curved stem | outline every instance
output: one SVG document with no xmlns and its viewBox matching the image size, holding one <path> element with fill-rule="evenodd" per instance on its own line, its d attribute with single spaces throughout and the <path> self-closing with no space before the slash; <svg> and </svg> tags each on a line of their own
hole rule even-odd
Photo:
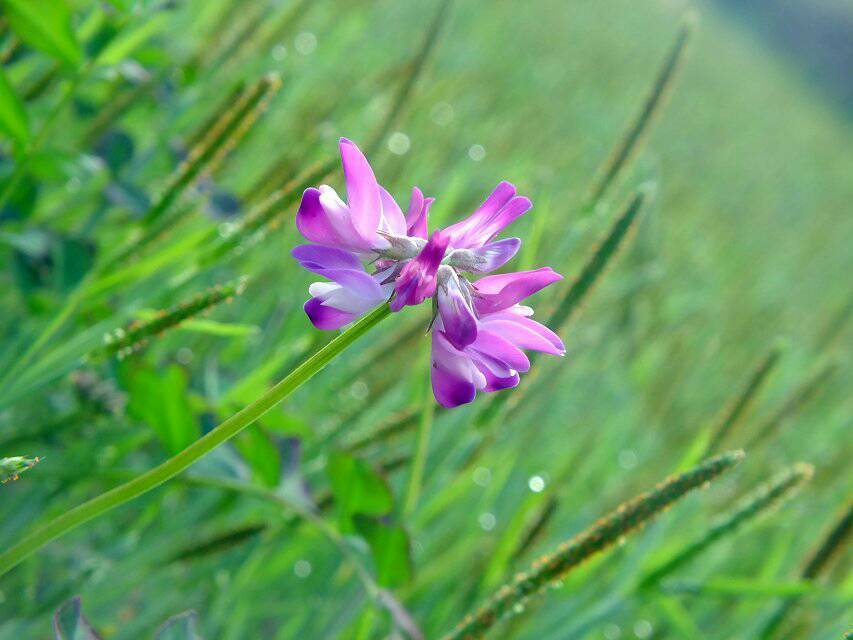
<svg viewBox="0 0 853 640">
<path fill-rule="evenodd" d="M 293 392 L 322 369 L 343 351 L 391 313 L 387 303 L 378 307 L 358 321 L 309 358 L 254 402 L 226 420 L 204 436 L 155 468 L 62 514 L 43 527 L 28 535 L 0 555 L 0 575 L 5 574 L 31 554 L 72 529 L 153 489 L 177 475 L 217 447 L 236 435 Z"/>
</svg>

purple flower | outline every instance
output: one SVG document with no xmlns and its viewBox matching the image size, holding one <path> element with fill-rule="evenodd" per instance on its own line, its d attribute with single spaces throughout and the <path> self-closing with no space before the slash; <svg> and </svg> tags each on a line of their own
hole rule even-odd
<svg viewBox="0 0 853 640">
<path fill-rule="evenodd" d="M 564 356 L 563 342 L 551 330 L 532 319 L 533 310 L 518 303 L 562 277 L 549 268 L 484 277 L 472 283 L 464 274 L 486 274 L 503 266 L 518 252 L 522 241 L 517 238 L 496 239 L 502 230 L 532 207 L 530 200 L 517 195 L 513 184 L 502 181 L 475 212 L 462 221 L 428 235 L 428 211 L 433 201 L 415 187 L 405 216 L 390 194 L 379 185 L 369 164 L 356 145 L 342 137 L 340 147 L 347 191 L 346 203 L 327 185 L 305 190 L 296 220 L 300 232 L 312 243 L 296 247 L 292 253 L 303 267 L 327 279 L 310 285 L 311 298 L 304 307 L 312 323 L 320 329 L 337 330 L 388 299 L 392 312 L 433 299 L 431 380 L 435 397 L 445 408 L 473 402 L 477 391 L 490 392 L 516 386 L 530 365 L 525 349 Z M 371 273 L 366 269 L 363 260 L 370 263 Z"/>
<path fill-rule="evenodd" d="M 458 276 L 440 273 L 437 297 L 439 312 L 433 328 L 431 377 L 434 395 L 442 406 L 453 407 L 472 402 L 478 391 L 491 392 L 516 386 L 519 382 L 519 373 L 526 372 L 531 364 L 523 350 L 531 350 L 563 356 L 565 352 L 563 342 L 550 329 L 532 319 L 533 310 L 517 303 L 563 277 L 548 267 L 537 270 L 484 277 L 470 286 L 472 290 L 466 294 L 457 282 Z"/>
</svg>

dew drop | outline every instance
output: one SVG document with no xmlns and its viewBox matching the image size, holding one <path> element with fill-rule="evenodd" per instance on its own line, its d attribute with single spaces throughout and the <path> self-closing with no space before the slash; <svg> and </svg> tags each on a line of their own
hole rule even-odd
<svg viewBox="0 0 853 640">
<path fill-rule="evenodd" d="M 476 162 L 482 161 L 485 158 L 486 154 L 485 148 L 479 144 L 474 144 L 469 148 L 468 153 L 470 159 Z"/>
<path fill-rule="evenodd" d="M 391 152 L 397 155 L 404 155 L 409 151 L 411 144 L 409 137 L 405 134 L 401 132 L 394 132 L 389 136 L 388 143 L 388 147 Z"/>
<path fill-rule="evenodd" d="M 647 620 L 641 619 L 636 622 L 633 629 L 635 636 L 641 640 L 646 640 L 644 639 L 650 638 L 653 632 L 653 627 L 651 623 Z"/>
<path fill-rule="evenodd" d="M 620 467 L 626 470 L 634 469 L 638 463 L 638 458 L 635 452 L 629 449 L 624 449 L 618 455 L 618 463 Z"/>
<path fill-rule="evenodd" d="M 481 466 L 474 469 L 472 476 L 474 483 L 481 487 L 485 487 L 490 483 L 492 475 L 489 469 Z"/>
<path fill-rule="evenodd" d="M 496 519 L 495 515 L 489 512 L 484 512 L 479 516 L 478 521 L 481 528 L 485 531 L 489 531 L 493 530 L 496 524 Z"/>
<path fill-rule="evenodd" d="M 367 384 L 362 380 L 357 380 L 350 386 L 350 394 L 357 400 L 363 400 L 367 398 L 369 390 Z"/>
<path fill-rule="evenodd" d="M 543 477 L 539 475 L 534 475 L 529 478 L 528 482 L 528 486 L 531 491 L 535 493 L 539 493 L 543 491 L 546 485 L 545 481 Z"/>
<path fill-rule="evenodd" d="M 311 574 L 312 570 L 312 566 L 310 562 L 304 559 L 300 559 L 295 562 L 294 567 L 294 574 L 299 578 L 306 578 Z"/>
<path fill-rule="evenodd" d="M 297 52 L 301 55 L 309 55 L 314 52 L 317 46 L 317 39 L 314 33 L 308 32 L 302 32 L 297 35 L 294 42 L 294 46 Z"/>
<path fill-rule="evenodd" d="M 433 121 L 440 126 L 446 126 L 451 123 L 454 117 L 454 109 L 448 102 L 439 102 L 434 105 L 431 111 L 431 116 Z"/>
<path fill-rule="evenodd" d="M 287 50 L 284 44 L 280 43 L 272 47 L 271 54 L 273 60 L 277 61 L 281 61 L 285 58 L 287 54 Z"/>
</svg>

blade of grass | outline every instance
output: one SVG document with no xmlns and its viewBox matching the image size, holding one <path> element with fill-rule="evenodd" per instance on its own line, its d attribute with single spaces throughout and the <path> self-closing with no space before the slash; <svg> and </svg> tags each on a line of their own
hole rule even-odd
<svg viewBox="0 0 853 640">
<path fill-rule="evenodd" d="M 705 451 L 705 456 L 716 450 L 729 433 L 744 420 L 757 396 L 781 358 L 783 346 L 776 344 L 759 363 L 739 395 L 725 408 L 714 426 Z"/>
<path fill-rule="evenodd" d="M 752 449 L 773 436 L 783 424 L 797 415 L 817 394 L 838 369 L 838 363 L 833 361 L 827 363 L 821 367 L 792 393 L 778 410 L 770 416 L 757 427 L 755 435 L 748 443 L 747 448 Z"/>
<path fill-rule="evenodd" d="M 853 502 L 849 502 L 838 521 L 829 530 L 827 534 L 816 548 L 807 558 L 799 574 L 800 579 L 809 582 L 815 582 L 832 564 L 833 558 L 839 554 L 846 544 L 853 530 Z M 757 637 L 763 640 L 771 640 L 777 636 L 777 632 L 799 602 L 800 597 L 793 597 L 780 604 L 763 625 Z"/>
<path fill-rule="evenodd" d="M 6 573 L 30 555 L 50 542 L 82 524 L 138 497 L 172 478 L 253 423 L 265 413 L 310 379 L 358 339 L 391 313 L 387 304 L 383 304 L 362 318 L 299 366 L 255 401 L 225 421 L 189 446 L 160 465 L 124 484 L 98 496 L 62 514 L 46 525 L 27 535 L 0 555 L 0 576 Z"/>
<path fill-rule="evenodd" d="M 614 181 L 636 155 L 657 116 L 661 112 L 684 60 L 687 46 L 691 38 L 695 25 L 695 19 L 690 15 L 684 22 L 672 46 L 659 71 L 651 90 L 642 108 L 599 171 L 586 202 L 586 210 L 593 210 L 604 196 Z"/>
<path fill-rule="evenodd" d="M 403 507 L 404 514 L 410 514 L 416 508 L 420 493 L 429 446 L 430 432 L 432 427 L 435 404 L 429 375 L 431 363 L 429 351 L 427 349 L 425 359 L 425 372 L 418 426 L 416 447 Z"/>
<path fill-rule="evenodd" d="M 193 318 L 219 304 L 243 293 L 247 283 L 247 278 L 243 277 L 234 282 L 217 286 L 158 313 L 156 318 L 143 322 L 134 322 L 124 328 L 118 329 L 104 338 L 106 343 L 100 354 L 107 357 L 115 355 L 122 359 L 136 350 L 151 337 L 162 333 L 181 324 L 188 319 Z"/>
<path fill-rule="evenodd" d="M 420 48 L 411 61 L 408 71 L 393 100 L 390 108 L 378 129 L 365 146 L 365 154 L 369 157 L 378 151 L 390 131 L 397 123 L 401 114 L 410 100 L 415 86 L 424 68 L 427 61 L 434 49 L 442 28 L 449 16 L 452 0 L 442 0 L 439 5 L 424 38 Z"/>
<path fill-rule="evenodd" d="M 0 380 L 0 388 L 27 366 L 30 362 L 65 323 L 89 293 L 88 287 L 104 273 L 110 282 L 117 277 L 111 271 L 153 240 L 163 235 L 174 222 L 175 218 L 166 218 L 155 224 L 198 175 L 215 167 L 252 125 L 281 84 L 277 76 L 270 73 L 243 94 L 242 100 L 222 116 L 217 124 L 203 141 L 192 150 L 187 159 L 169 179 L 162 195 L 146 214 L 145 219 L 155 223 L 148 229 L 143 237 L 130 241 L 112 257 L 106 259 L 88 273 L 67 298 L 63 307 Z"/>
<path fill-rule="evenodd" d="M 280 76 L 271 73 L 264 76 L 244 91 L 236 102 L 223 112 L 216 122 L 204 136 L 190 151 L 187 157 L 169 178 L 161 194 L 143 218 L 145 222 L 152 222 L 158 219 L 164 214 L 190 184 L 202 173 L 212 171 L 235 146 L 265 109 L 269 102 L 281 86 Z"/>
<path fill-rule="evenodd" d="M 693 559 L 719 540 L 735 532 L 748 522 L 765 513 L 793 495 L 806 482 L 811 479 L 813 472 L 811 465 L 799 463 L 784 471 L 746 496 L 736 508 L 724 515 L 706 531 L 699 539 L 680 550 L 651 570 L 639 581 L 638 589 L 647 589 L 659 584 L 664 578 Z"/>
<path fill-rule="evenodd" d="M 558 334 L 564 331 L 581 309 L 582 305 L 627 241 L 631 233 L 635 228 L 647 196 L 646 191 L 640 190 L 634 194 L 597 246 L 584 265 L 579 276 L 572 283 L 545 324 Z M 522 389 L 517 389 L 514 394 L 496 394 L 491 396 L 475 418 L 475 423 L 481 427 L 490 423 L 500 412 L 507 403 L 517 407 L 524 395 Z M 526 378 L 524 388 L 529 388 L 539 369 L 534 369 Z M 531 353 L 530 358 L 532 364 L 536 359 L 536 353 Z"/>
<path fill-rule="evenodd" d="M 666 480 L 652 490 L 624 503 L 578 536 L 564 543 L 555 552 L 538 560 L 529 571 L 517 575 L 512 582 L 503 586 L 478 610 L 461 621 L 443 640 L 473 639 L 482 637 L 500 620 L 511 615 L 533 595 L 559 580 L 580 564 L 617 543 L 624 536 L 640 528 L 688 493 L 703 486 L 738 463 L 744 456 L 743 452 L 738 451 L 723 454 L 707 460 L 691 470 Z"/>
</svg>

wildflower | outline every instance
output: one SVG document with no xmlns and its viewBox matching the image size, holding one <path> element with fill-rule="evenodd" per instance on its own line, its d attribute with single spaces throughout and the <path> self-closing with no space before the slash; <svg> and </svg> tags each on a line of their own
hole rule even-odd
<svg viewBox="0 0 853 640">
<path fill-rule="evenodd" d="M 442 406 L 453 407 L 473 401 L 477 391 L 491 392 L 516 386 L 519 382 L 519 374 L 528 371 L 530 363 L 523 350 L 531 350 L 563 356 L 565 348 L 560 338 L 548 328 L 532 319 L 533 309 L 517 303 L 563 277 L 549 268 L 484 277 L 470 285 L 451 270 L 443 267 L 439 275 L 439 284 L 436 296 L 438 312 L 432 332 L 431 377 L 434 395 Z"/>
<path fill-rule="evenodd" d="M 405 216 L 390 194 L 379 185 L 367 160 L 354 143 L 341 138 L 340 147 L 348 197 L 346 204 L 330 186 L 306 189 L 296 218 L 299 231 L 312 243 L 294 248 L 293 255 L 303 267 L 327 279 L 310 285 L 311 298 L 304 307 L 312 323 L 320 329 L 339 329 L 388 299 L 392 312 L 433 299 L 431 380 L 436 401 L 448 408 L 474 401 L 477 391 L 490 392 L 515 386 L 530 364 L 525 349 L 563 356 L 565 349 L 558 335 L 532 319 L 533 310 L 518 303 L 562 277 L 550 268 L 483 277 L 472 283 L 465 274 L 486 274 L 503 266 L 520 250 L 520 238 L 495 239 L 506 227 L 533 207 L 529 199 L 517 195 L 515 186 L 504 180 L 468 218 L 435 232 L 427 240 L 429 207 L 433 201 L 414 187 L 408 212 Z M 363 261 L 370 263 L 372 272 L 367 271 Z"/>
</svg>

